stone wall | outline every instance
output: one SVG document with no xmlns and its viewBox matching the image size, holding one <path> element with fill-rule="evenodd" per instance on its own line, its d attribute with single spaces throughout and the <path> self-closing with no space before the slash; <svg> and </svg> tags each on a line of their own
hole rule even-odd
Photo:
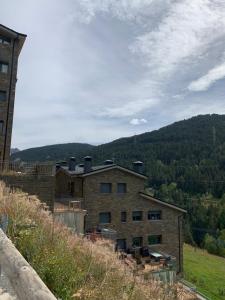
<svg viewBox="0 0 225 300">
<path fill-rule="evenodd" d="M 135 237 L 143 237 L 143 246 L 148 246 L 148 235 L 162 235 L 162 243 L 157 245 L 153 245 L 150 247 L 154 250 L 162 251 L 176 257 L 178 263 L 177 268 L 178 271 L 182 271 L 182 243 L 182 222 L 179 216 L 182 216 L 182 212 L 176 210 L 147 199 L 145 199 L 138 193 L 144 190 L 145 180 L 119 170 L 112 170 L 86 177 L 84 183 L 84 207 L 87 211 L 86 222 L 86 229 L 90 229 L 99 225 L 99 212 L 111 212 L 111 223 L 100 225 L 100 227 L 109 228 L 116 230 L 118 239 L 126 239 L 127 246 L 128 248 L 132 246 L 132 239 Z M 100 193 L 100 182 L 112 182 L 112 193 L 106 194 Z M 148 220 L 148 210 L 161 210 L 162 214 L 162 220 Z M 123 194 L 117 194 L 116 187 L 118 182 L 127 183 L 127 193 Z M 132 211 L 143 211 L 143 221 L 132 221 Z M 121 212 L 126 210 L 127 216 L 127 221 L 124 223 L 121 222 Z"/>
<path fill-rule="evenodd" d="M 19 174 L 8 174 L 10 175 L 4 174 L 0 175 L 0 180 L 4 181 L 6 185 L 12 188 L 20 189 L 25 192 L 31 195 L 37 195 L 40 200 L 49 206 L 50 210 L 53 210 L 55 194 L 55 176 L 45 175 L 41 175 Z"/>
</svg>

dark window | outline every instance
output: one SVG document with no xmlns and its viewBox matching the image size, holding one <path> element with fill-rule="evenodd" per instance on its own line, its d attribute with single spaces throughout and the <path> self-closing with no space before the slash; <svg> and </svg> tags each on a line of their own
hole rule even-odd
<svg viewBox="0 0 225 300">
<path fill-rule="evenodd" d="M 103 193 L 111 193 L 112 191 L 112 184 L 110 183 L 101 183 L 100 186 L 100 192 Z"/>
<path fill-rule="evenodd" d="M 132 240 L 132 246 L 135 247 L 142 247 L 143 242 L 143 238 L 141 237 L 134 237 Z"/>
<path fill-rule="evenodd" d="M 126 239 L 117 239 L 117 249 L 120 250 L 126 250 Z"/>
<path fill-rule="evenodd" d="M 161 218 L 161 211 L 149 211 L 148 214 L 148 220 L 160 220 Z"/>
<path fill-rule="evenodd" d="M 162 236 L 160 235 L 152 235 L 148 236 L 148 244 L 150 245 L 161 244 L 162 240 Z"/>
<path fill-rule="evenodd" d="M 121 213 L 121 222 L 126 222 L 127 220 L 127 213 L 128 212 L 124 211 L 122 212 Z"/>
<path fill-rule="evenodd" d="M 141 221 L 142 219 L 142 215 L 143 215 L 142 211 L 133 211 L 132 213 L 132 217 L 133 221 Z"/>
<path fill-rule="evenodd" d="M 122 194 L 127 192 L 127 187 L 126 183 L 117 183 L 117 193 L 121 193 Z"/>
<path fill-rule="evenodd" d="M 4 121 L 0 121 L 0 134 L 3 134 L 4 128 Z"/>
<path fill-rule="evenodd" d="M 109 212 L 102 212 L 104 213 L 99 213 L 99 222 L 100 224 L 104 224 L 111 223 L 111 213 Z"/>
<path fill-rule="evenodd" d="M 0 101 L 6 101 L 6 91 L 0 91 Z"/>
<path fill-rule="evenodd" d="M 11 39 L 7 37 L 5 37 L 0 35 L 0 44 L 10 45 L 9 44 L 11 43 Z"/>
<path fill-rule="evenodd" d="M 8 63 L 0 62 L 0 72 L 3 73 L 7 74 L 8 72 Z"/>
</svg>

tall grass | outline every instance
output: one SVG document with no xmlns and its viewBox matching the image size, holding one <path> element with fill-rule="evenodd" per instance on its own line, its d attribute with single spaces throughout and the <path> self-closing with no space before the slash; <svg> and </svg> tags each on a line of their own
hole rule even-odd
<svg viewBox="0 0 225 300">
<path fill-rule="evenodd" d="M 111 249 L 110 244 L 104 241 L 94 243 L 73 234 L 63 225 L 55 222 L 51 214 L 43 209 L 43 206 L 37 198 L 26 194 L 20 191 L 13 191 L 6 187 L 4 183 L 0 182 L 0 214 L 5 214 L 9 216 L 8 235 L 18 249 L 25 258 L 29 262 L 52 292 L 60 299 L 111 300 L 115 300 L 124 299 L 128 300 L 195 299 L 182 291 L 178 286 L 165 286 L 156 281 L 140 281 L 139 278 L 133 275 L 131 270 L 127 269 L 118 259 L 116 255 Z"/>
</svg>

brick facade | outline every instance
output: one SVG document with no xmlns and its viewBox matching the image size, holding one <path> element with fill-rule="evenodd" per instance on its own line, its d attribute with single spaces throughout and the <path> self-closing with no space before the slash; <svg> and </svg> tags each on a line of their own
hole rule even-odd
<svg viewBox="0 0 225 300">
<path fill-rule="evenodd" d="M 25 40 L 26 36 L 18 33 L 0 24 L 0 89 L 0 121 L 1 125 L 0 134 L 0 161 L 8 161 L 10 156 L 11 141 L 13 121 L 14 103 L 15 97 L 15 93 L 17 78 L 17 74 L 18 58 L 22 47 Z M 5 100 L 3 95 L 5 94 Z"/>
<path fill-rule="evenodd" d="M 132 248 L 133 238 L 141 237 L 143 247 L 149 244 L 148 237 L 154 235 L 161 236 L 161 240 L 159 244 L 149 245 L 153 251 L 161 251 L 176 257 L 177 263 L 177 270 L 182 273 L 183 265 L 183 244 L 182 223 L 183 211 L 173 206 L 169 206 L 160 201 L 157 202 L 149 196 L 143 196 L 142 192 L 145 190 L 146 178 L 144 178 L 116 168 L 110 169 L 99 172 L 95 172 L 84 175 L 70 176 L 66 171 L 58 172 L 56 176 L 56 181 L 57 195 L 65 197 L 67 195 L 76 199 L 81 196 L 80 191 L 83 190 L 82 203 L 82 208 L 88 211 L 85 222 L 85 229 L 87 230 L 99 227 L 113 229 L 117 232 L 117 239 L 126 239 L 126 248 Z M 148 211 L 161 211 L 161 220 L 148 220 Z M 110 223 L 101 224 L 100 219 L 100 213 L 111 213 L 111 218 Z M 102 193 L 100 189 L 101 183 L 111 183 L 112 188 L 110 193 Z M 133 221 L 132 213 L 136 211 L 142 211 L 142 221 Z M 117 193 L 117 183 L 126 183 L 126 193 Z M 71 182 L 74 182 L 74 192 L 72 196 L 68 190 Z M 126 212 L 126 222 L 121 222 L 121 212 Z"/>
</svg>

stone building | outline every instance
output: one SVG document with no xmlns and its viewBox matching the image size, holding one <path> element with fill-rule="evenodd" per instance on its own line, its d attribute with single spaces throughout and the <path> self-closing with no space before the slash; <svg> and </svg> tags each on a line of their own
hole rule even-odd
<svg viewBox="0 0 225 300">
<path fill-rule="evenodd" d="M 80 208 L 85 209 L 87 212 L 85 223 L 85 230 L 89 231 L 95 228 L 107 228 L 116 231 L 117 235 L 117 244 L 119 248 L 127 249 L 134 247 L 150 246 L 153 251 L 160 251 L 176 257 L 177 263 L 177 271 L 182 273 L 183 261 L 183 244 L 182 221 L 184 210 L 176 206 L 154 198 L 145 192 L 146 176 L 142 174 L 142 163 L 138 162 L 134 163 L 134 168 L 131 170 L 115 164 L 111 161 L 106 161 L 102 166 L 92 166 L 91 157 L 86 157 L 83 164 L 77 165 L 74 158 L 71 159 L 68 166 L 64 164 L 57 166 L 56 179 L 56 200 L 65 203 L 72 201 L 80 203 Z"/>
<path fill-rule="evenodd" d="M 26 38 L 26 35 L 19 33 L 0 24 L 0 161 L 8 161 L 10 156 L 11 139 L 12 133 L 13 117 L 14 107 L 15 93 L 17 78 L 17 74 L 18 58 L 23 45 Z"/>
</svg>

